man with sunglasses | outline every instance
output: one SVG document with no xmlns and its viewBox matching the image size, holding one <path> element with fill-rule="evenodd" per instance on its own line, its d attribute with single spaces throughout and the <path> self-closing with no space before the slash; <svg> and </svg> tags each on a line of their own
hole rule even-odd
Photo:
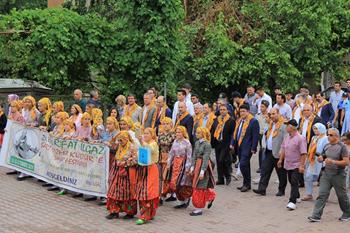
<svg viewBox="0 0 350 233">
<path fill-rule="evenodd" d="M 345 169 L 349 164 L 349 157 L 347 148 L 340 140 L 340 134 L 338 130 L 334 128 L 328 129 L 328 137 L 329 143 L 325 147 L 323 151 L 322 155 L 318 156 L 318 162 L 325 162 L 325 168 L 323 172 L 320 180 L 319 195 L 316 201 L 312 215 L 313 216 L 308 217 L 309 221 L 314 222 L 320 222 L 323 211 L 329 196 L 332 186 L 335 189 L 339 204 L 341 209 L 343 213 L 339 220 L 342 221 L 346 221 L 350 220 L 350 206 L 349 199 L 346 192 L 346 174 Z"/>
</svg>

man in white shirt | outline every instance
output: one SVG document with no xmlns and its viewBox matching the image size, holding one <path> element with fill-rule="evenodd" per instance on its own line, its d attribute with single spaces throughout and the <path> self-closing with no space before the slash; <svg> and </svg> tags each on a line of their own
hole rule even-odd
<svg viewBox="0 0 350 233">
<path fill-rule="evenodd" d="M 277 94 L 276 97 L 276 105 L 275 103 L 274 108 L 278 109 L 281 116 L 287 120 L 293 119 L 292 118 L 292 111 L 291 107 L 287 104 L 285 103 L 286 101 L 286 96 L 283 94 Z"/>
<path fill-rule="evenodd" d="M 188 102 L 186 99 L 186 94 L 185 90 L 179 90 L 177 94 L 177 97 L 178 101 L 174 104 L 174 107 L 172 117 L 173 124 L 174 126 L 176 122 L 176 118 L 177 116 L 179 111 L 178 106 L 179 102 L 184 102 L 186 104 L 187 110 L 192 117 L 194 114 L 194 108 L 193 103 L 189 100 Z"/>
<path fill-rule="evenodd" d="M 257 89 L 258 100 L 257 98 L 256 103 L 258 107 L 258 112 L 259 114 L 261 112 L 260 108 L 262 99 L 263 100 L 265 100 L 269 102 L 269 107 L 268 111 L 270 110 L 272 105 L 272 101 L 271 97 L 267 94 L 265 92 L 263 87 L 260 87 L 258 88 Z"/>
<path fill-rule="evenodd" d="M 329 101 L 332 105 L 334 111 L 338 110 L 337 109 L 337 107 L 342 98 L 342 94 L 345 92 L 341 89 L 341 85 L 340 82 L 335 82 L 334 87 L 334 92 L 333 90 L 330 94 L 330 98 Z"/>
<path fill-rule="evenodd" d="M 192 88 L 190 84 L 189 83 L 185 83 L 182 88 L 186 93 L 186 101 L 191 101 L 191 92 Z"/>
</svg>

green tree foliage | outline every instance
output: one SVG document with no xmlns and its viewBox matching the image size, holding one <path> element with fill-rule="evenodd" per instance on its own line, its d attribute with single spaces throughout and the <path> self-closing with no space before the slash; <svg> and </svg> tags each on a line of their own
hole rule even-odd
<svg viewBox="0 0 350 233">
<path fill-rule="evenodd" d="M 7 33 L 0 38 L 0 73 L 5 77 L 17 77 L 38 80 L 54 88 L 60 93 L 67 93 L 68 89 L 79 87 L 91 88 L 92 85 L 103 91 L 104 95 L 111 98 L 117 93 L 124 92 L 135 92 L 141 96 L 146 88 L 152 86 L 159 88 L 166 82 L 174 88 L 176 75 L 185 54 L 185 47 L 180 32 L 183 14 L 181 5 L 174 1 L 127 1 L 120 0 L 113 5 L 116 10 L 113 20 L 96 13 L 103 8 L 90 9 L 92 13 L 79 14 L 71 10 L 58 8 L 54 9 L 14 11 L 0 19 L 0 30 Z"/>
<path fill-rule="evenodd" d="M 43 9 L 47 7 L 47 0 L 1 0 L 0 3 L 0 14 L 8 14 L 13 9 L 19 9 L 17 10 L 24 9 Z"/>
<path fill-rule="evenodd" d="M 203 1 L 191 5 L 188 25 L 186 25 L 185 35 L 188 47 L 191 52 L 187 64 L 187 74 L 197 80 L 205 80 L 205 90 L 210 93 L 212 89 L 221 89 L 225 87 L 231 87 L 242 90 L 247 84 L 262 85 L 270 88 L 277 84 L 281 85 L 284 90 L 294 90 L 306 80 L 319 80 L 322 71 L 331 71 L 338 77 L 343 67 L 347 65 L 343 60 L 344 56 L 349 52 L 349 27 L 350 13 L 348 0 L 322 1 L 289 0 L 239 1 L 223 0 L 219 1 Z"/>
</svg>

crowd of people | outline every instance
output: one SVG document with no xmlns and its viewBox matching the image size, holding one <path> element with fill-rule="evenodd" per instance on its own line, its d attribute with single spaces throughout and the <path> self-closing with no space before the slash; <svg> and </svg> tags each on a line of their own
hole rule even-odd
<svg viewBox="0 0 350 233">
<path fill-rule="evenodd" d="M 252 188 L 251 159 L 254 154 L 258 155 L 259 164 L 257 186 L 252 192 L 265 196 L 272 172 L 276 171 L 279 185 L 276 196 L 284 196 L 289 181 L 291 189 L 287 209 L 296 210 L 298 201 L 310 201 L 314 199 L 314 186 L 317 182 L 319 191 L 312 214 L 308 219 L 312 222 L 319 222 L 330 193 L 331 188 L 335 189 L 342 212 L 341 221 L 350 220 L 350 205 L 347 190 L 350 175 L 347 168 L 349 164 L 348 146 L 350 148 L 350 92 L 342 91 L 340 83 L 335 83 L 328 102 L 323 92 L 318 92 L 311 96 L 307 87 L 301 87 L 299 92 L 294 98 L 292 93 L 283 94 L 280 87 L 275 87 L 273 95 L 268 95 L 262 87 L 247 86 L 247 93 L 243 96 L 238 92 L 233 92 L 230 100 L 225 93 L 221 93 L 215 103 L 200 103 L 200 95 L 192 93 L 190 84 L 186 84 L 177 91 L 177 100 L 172 109 L 168 107 L 164 96 L 157 96 L 156 88 L 150 88 L 143 96 L 143 106 L 139 105 L 134 94 L 116 96 L 116 105 L 108 111 L 109 116 L 105 119 L 101 107 L 98 91 L 92 91 L 90 100 L 84 99 L 82 91 L 78 89 L 74 91 L 75 102 L 70 108 L 70 114 L 66 112 L 63 101 L 52 102 L 47 98 L 42 98 L 37 102 L 31 95 L 21 99 L 16 94 L 8 95 L 8 104 L 2 104 L 0 110 L 0 147 L 5 130 L 6 119 L 47 131 L 55 137 L 103 143 L 110 147 L 108 192 L 105 202 L 108 212 L 107 219 L 119 218 L 122 213 L 124 219 L 133 218 L 139 212 L 137 224 L 141 225 L 153 219 L 159 206 L 166 202 L 177 201 L 176 209 L 187 209 L 191 200 L 195 208 L 189 215 L 194 216 L 202 215 L 204 207 L 210 208 L 215 198 L 214 185 L 229 185 L 232 178 L 243 177 L 242 185 L 237 189 L 241 192 L 248 192 Z M 141 164 L 138 156 L 145 147 L 150 154 L 149 160 Z M 66 191 L 45 183 L 49 190 L 58 190 L 62 196 Z M 20 182 L 29 176 L 21 172 L 17 178 Z M 299 190 L 305 186 L 305 196 L 301 198 Z M 93 200 L 97 198 L 88 196 L 85 200 Z M 233 165 L 238 169 L 235 175 L 233 172 Z M 214 167 L 216 167 L 216 180 L 214 176 Z M 15 170 L 7 174 L 18 174 Z M 75 192 L 74 197 L 83 196 Z"/>
</svg>

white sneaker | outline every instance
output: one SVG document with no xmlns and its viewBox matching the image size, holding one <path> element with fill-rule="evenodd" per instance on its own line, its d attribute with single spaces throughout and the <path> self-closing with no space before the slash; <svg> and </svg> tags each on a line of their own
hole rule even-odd
<svg viewBox="0 0 350 233">
<path fill-rule="evenodd" d="M 301 198 L 297 198 L 297 203 L 301 203 L 302 202 Z"/>
<path fill-rule="evenodd" d="M 291 210 L 291 211 L 296 209 L 297 208 L 296 204 L 295 204 L 291 202 L 289 202 L 286 207 L 287 209 Z"/>
<path fill-rule="evenodd" d="M 257 178 L 252 180 L 253 183 L 255 184 L 259 184 L 260 178 L 260 177 Z"/>
</svg>

